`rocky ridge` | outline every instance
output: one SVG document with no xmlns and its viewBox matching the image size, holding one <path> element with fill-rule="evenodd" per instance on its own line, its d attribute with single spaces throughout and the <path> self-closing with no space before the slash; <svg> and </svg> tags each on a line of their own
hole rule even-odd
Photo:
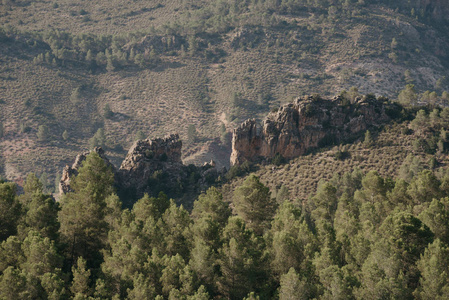
<svg viewBox="0 0 449 300">
<path fill-rule="evenodd" d="M 218 172 L 213 161 L 206 163 L 200 167 L 192 165 L 185 166 L 181 159 L 182 142 L 179 138 L 178 134 L 173 134 L 162 138 L 139 140 L 132 145 L 118 170 L 111 164 L 105 155 L 103 148 L 96 148 L 92 151 L 97 152 L 105 161 L 108 165 L 111 165 L 114 173 L 117 191 L 121 198 L 125 206 L 130 206 L 138 199 L 146 193 L 150 195 L 156 195 L 162 190 L 171 197 L 177 197 L 189 192 L 197 192 L 205 189 L 213 183 L 223 171 Z M 85 151 L 77 156 L 72 166 L 67 165 L 64 169 L 59 188 L 61 194 L 71 192 L 70 185 L 71 179 L 78 174 L 78 170 L 81 166 L 86 157 L 91 151 Z M 184 203 L 188 207 L 190 203 Z"/>
<path fill-rule="evenodd" d="M 315 148 L 344 141 L 366 130 L 370 127 L 384 124 L 390 120 L 390 115 L 401 108 L 383 99 L 377 99 L 373 96 L 366 96 L 362 98 L 357 98 L 353 104 L 338 96 L 330 100 L 322 99 L 316 95 L 297 98 L 294 102 L 282 106 L 277 110 L 270 113 L 260 127 L 254 119 L 247 120 L 234 130 L 232 141 L 231 165 L 239 165 L 246 161 L 255 161 L 261 159 L 271 159 L 278 154 L 288 159 L 302 155 Z"/>
<path fill-rule="evenodd" d="M 151 194 L 152 187 L 148 184 L 151 178 L 156 179 L 159 177 L 167 178 L 165 174 L 179 174 L 184 165 L 181 159 L 182 142 L 177 134 L 173 134 L 164 138 L 148 139 L 136 141 L 131 147 L 128 152 L 118 171 L 119 185 L 119 190 L 134 198 L 137 193 L 139 197 L 145 193 Z M 174 178 L 168 178 L 173 183 Z"/>
</svg>

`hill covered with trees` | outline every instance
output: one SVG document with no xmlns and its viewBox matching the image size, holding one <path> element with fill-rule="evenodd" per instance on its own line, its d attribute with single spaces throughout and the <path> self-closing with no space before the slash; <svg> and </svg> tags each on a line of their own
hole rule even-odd
<svg viewBox="0 0 449 300">
<path fill-rule="evenodd" d="M 353 0 L 337 1 L 265 0 L 243 1 L 224 0 L 204 1 L 178 0 L 158 1 L 52 1 L 2 0 L 0 7 L 0 125 L 1 173 L 6 179 L 0 182 L 0 299 L 434 299 L 449 298 L 449 178 L 448 167 L 449 131 L 448 16 L 448 4 L 441 0 L 397 1 Z M 266 155 L 264 159 L 243 159 L 207 184 L 213 186 L 201 191 L 196 167 L 187 165 L 215 158 L 219 167 L 228 165 L 230 152 L 230 132 L 244 120 L 254 118 L 254 125 L 271 110 L 270 116 L 278 115 L 278 107 L 303 94 L 315 94 L 312 99 L 321 99 L 317 93 L 327 96 L 339 95 L 338 111 L 349 111 L 352 119 L 388 115 L 388 121 L 361 128 L 353 135 L 344 121 L 335 129 L 342 138 L 308 148 L 298 156 Z M 90 152 L 78 166 L 67 190 L 57 202 L 51 194 L 63 168 L 82 149 L 101 146 L 116 167 L 135 140 L 141 140 L 130 149 L 142 148 L 143 166 L 170 161 L 168 154 L 155 152 L 146 136 L 159 137 L 178 131 L 187 147 L 174 153 L 176 165 L 184 163 L 182 179 L 170 181 L 159 169 L 145 178 L 136 173 L 134 182 L 143 178 L 142 191 L 153 192 L 131 200 L 132 182 L 125 184 L 128 193 L 120 193 L 113 168 L 97 151 Z M 389 103 L 385 96 L 398 101 L 393 110 L 361 113 L 360 106 L 365 102 Z M 308 122 L 303 128 L 323 134 L 323 124 Z M 267 141 L 278 129 L 275 125 L 258 137 Z M 130 155 L 125 166 L 134 171 L 136 159 Z M 182 204 L 187 190 L 196 201 Z M 313 117 L 314 105 L 302 112 Z"/>
</svg>

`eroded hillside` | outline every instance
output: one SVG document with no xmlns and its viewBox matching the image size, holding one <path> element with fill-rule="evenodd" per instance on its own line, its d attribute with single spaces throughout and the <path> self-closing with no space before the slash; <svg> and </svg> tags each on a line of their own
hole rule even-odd
<svg viewBox="0 0 449 300">
<path fill-rule="evenodd" d="M 185 163 L 201 163 L 214 158 L 219 166 L 228 165 L 229 145 L 229 132 L 243 120 L 249 118 L 262 119 L 268 110 L 303 94 L 334 95 L 353 86 L 361 92 L 396 97 L 406 84 L 414 84 L 418 95 L 428 90 L 437 92 L 434 96 L 420 96 L 427 101 L 446 102 L 448 47 L 449 42 L 445 33 L 444 4 L 437 1 L 421 1 L 414 7 L 398 3 L 398 8 L 384 4 L 338 4 L 306 5 L 300 1 L 276 5 L 270 1 L 249 4 L 230 1 L 163 1 L 146 1 L 86 2 L 73 1 L 51 2 L 4 1 L 1 7 L 2 28 L 0 34 L 0 86 L 2 137 L 0 141 L 2 152 L 2 174 L 9 179 L 20 181 L 30 170 L 47 175 L 49 187 L 64 165 L 81 150 L 98 145 L 105 146 L 112 161 L 117 164 L 137 137 L 158 137 L 177 132 L 185 142 L 183 158 Z"/>
</svg>

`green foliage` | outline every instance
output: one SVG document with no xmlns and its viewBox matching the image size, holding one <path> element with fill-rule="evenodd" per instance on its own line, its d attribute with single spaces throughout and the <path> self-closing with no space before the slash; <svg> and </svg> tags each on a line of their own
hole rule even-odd
<svg viewBox="0 0 449 300">
<path fill-rule="evenodd" d="M 250 175 L 243 183 L 242 185 L 235 190 L 234 197 L 234 202 L 238 215 L 247 222 L 248 227 L 253 230 L 256 234 L 261 235 L 268 229 L 275 210 L 276 204 L 275 200 L 271 198 L 270 190 L 260 182 L 259 178 L 254 175 Z"/>
<path fill-rule="evenodd" d="M 103 109 L 103 117 L 107 119 L 111 119 L 112 118 L 114 114 L 111 109 L 109 103 L 106 103 Z"/>
<path fill-rule="evenodd" d="M 287 162 L 286 161 L 286 160 L 281 154 L 277 153 L 276 154 L 272 159 L 272 164 L 277 165 L 275 166 L 279 166 Z"/>
<path fill-rule="evenodd" d="M 89 286 L 89 278 L 91 274 L 90 270 L 86 268 L 86 261 L 80 256 L 77 261 L 76 267 L 74 266 L 72 267 L 73 279 L 72 284 L 70 289 L 73 294 L 75 299 L 87 299 L 92 293 Z"/>
<path fill-rule="evenodd" d="M 26 279 L 25 275 L 20 272 L 21 271 L 12 267 L 8 267 L 3 273 L 0 277 L 0 297 L 3 299 L 25 299 L 30 298 L 30 293 L 26 286 Z"/>
<path fill-rule="evenodd" d="M 418 299 L 446 299 L 449 295 L 449 249 L 447 248 L 447 244 L 442 243 L 438 238 L 433 243 L 429 245 L 417 263 L 418 268 L 421 274 L 419 285 L 413 294 Z"/>
<path fill-rule="evenodd" d="M 56 240 L 59 227 L 59 223 L 57 219 L 57 215 L 59 210 L 59 206 L 51 196 L 43 194 L 42 185 L 34 174 L 30 173 L 27 177 L 26 183 L 24 187 L 24 194 L 19 197 L 20 203 L 21 201 L 24 215 L 23 223 L 19 227 L 20 235 L 24 236 L 25 234 L 31 230 L 38 232 L 41 236 L 51 238 L 52 240 Z"/>
<path fill-rule="evenodd" d="M 278 280 L 281 275 L 286 273 L 290 268 L 294 268 L 299 271 L 304 275 L 310 275 L 311 269 L 310 261 L 313 257 L 315 248 L 317 245 L 317 241 L 313 235 L 305 221 L 304 217 L 299 209 L 286 200 L 279 208 L 272 223 L 272 227 L 268 235 L 269 246 L 271 259 L 271 271 L 274 277 Z"/>
<path fill-rule="evenodd" d="M 313 294 L 313 287 L 304 280 L 305 279 L 301 280 L 300 276 L 296 272 L 292 266 L 286 274 L 282 275 L 280 280 L 279 297 L 280 300 L 302 300 L 311 299 Z"/>
<path fill-rule="evenodd" d="M 191 124 L 188 126 L 187 133 L 187 140 L 189 144 L 194 144 L 198 139 L 198 134 L 195 125 Z"/>
<path fill-rule="evenodd" d="M 339 161 L 345 160 L 345 159 L 350 157 L 350 152 L 343 150 L 339 150 L 334 154 L 334 158 L 337 160 L 341 160 Z"/>
<path fill-rule="evenodd" d="M 398 102 L 404 106 L 416 105 L 415 104 L 417 103 L 417 99 L 418 99 L 415 89 L 415 86 L 412 84 L 407 84 L 405 88 L 406 89 L 401 90 L 398 96 Z"/>
<path fill-rule="evenodd" d="M 432 201 L 426 209 L 420 213 L 419 217 L 431 230 L 439 240 L 443 242 L 447 245 L 449 245 L 449 198 L 445 197 L 440 199 L 433 199 Z"/>
<path fill-rule="evenodd" d="M 5 211 L 17 209 L 10 219 L 0 247 L 0 297 L 59 299 L 117 298 L 192 299 L 226 298 L 235 299 L 306 299 L 315 298 L 338 299 L 409 298 L 426 299 L 445 299 L 447 295 L 448 267 L 449 190 L 447 172 L 424 169 L 413 155 L 407 158 L 403 168 L 408 180 L 384 178 L 374 171 L 364 174 L 359 170 L 333 177 L 328 183 L 323 181 L 304 203 L 290 202 L 287 188 L 283 185 L 277 193 L 278 209 L 268 190 L 255 175 L 250 175 L 235 190 L 231 207 L 219 188 L 211 188 L 199 196 L 190 213 L 163 194 L 153 198 L 146 195 L 135 203 L 132 209 L 122 209 L 120 200 L 113 192 L 114 177 L 110 169 L 97 153 L 90 153 L 72 182 L 73 192 L 64 195 L 59 205 L 50 197 L 44 194 L 42 184 L 32 172 L 27 177 L 22 196 L 15 196 L 15 184 L 0 183 L 1 198 Z M 238 216 L 231 216 L 232 205 Z"/>
<path fill-rule="evenodd" d="M 16 196 L 16 185 L 13 183 L 0 183 L 0 211 L 2 212 L 0 215 L 0 241 L 4 240 L 10 236 L 16 233 L 16 229 L 17 223 L 20 219 L 21 213 L 21 206 Z"/>
<path fill-rule="evenodd" d="M 49 137 L 49 130 L 47 126 L 45 125 L 41 125 L 38 127 L 37 136 L 37 137 L 40 142 L 44 142 L 48 141 Z"/>
<path fill-rule="evenodd" d="M 61 224 L 60 231 L 61 237 L 69 246 L 68 257 L 73 262 L 76 257 L 83 257 L 87 260 L 92 263 L 96 262 L 99 258 L 99 250 L 103 248 L 106 244 L 107 233 L 108 225 L 105 219 L 107 208 L 106 198 L 113 193 L 114 176 L 111 169 L 105 162 L 96 152 L 92 152 L 86 158 L 81 167 L 78 171 L 79 173 L 73 181 L 72 187 L 74 191 L 65 195 L 61 202 L 61 210 L 58 215 L 59 220 Z"/>
<path fill-rule="evenodd" d="M 74 105 L 78 104 L 81 98 L 81 91 L 80 87 L 78 87 L 73 89 L 70 96 L 70 100 Z"/>
<path fill-rule="evenodd" d="M 369 147 L 373 146 L 373 140 L 371 134 L 369 130 L 368 129 L 365 133 L 365 135 L 364 139 L 363 144 L 365 148 L 371 148 Z"/>
<path fill-rule="evenodd" d="M 139 129 L 136 133 L 134 140 L 142 140 L 146 139 L 146 135 L 140 130 Z"/>
<path fill-rule="evenodd" d="M 236 177 L 242 176 L 249 173 L 253 170 L 253 166 L 252 165 L 249 161 L 246 161 L 241 164 L 232 166 L 226 174 L 226 179 L 229 180 L 230 180 Z"/>
<path fill-rule="evenodd" d="M 221 275 L 218 279 L 218 289 L 220 293 L 231 299 L 240 299 L 248 295 L 251 291 L 264 286 L 264 282 L 267 278 L 264 272 L 264 266 L 259 241 L 250 230 L 246 229 L 245 224 L 239 217 L 232 217 L 224 229 L 223 235 L 225 240 L 223 246 L 219 251 L 219 256 L 218 263 L 220 267 Z"/>
<path fill-rule="evenodd" d="M 107 141 L 105 133 L 103 128 L 99 128 L 91 139 L 89 139 L 89 145 L 90 149 L 92 149 L 96 147 L 106 147 Z"/>
<path fill-rule="evenodd" d="M 62 135 L 63 140 L 66 141 L 69 139 L 69 135 L 67 131 L 68 130 L 64 130 L 63 134 Z"/>
</svg>

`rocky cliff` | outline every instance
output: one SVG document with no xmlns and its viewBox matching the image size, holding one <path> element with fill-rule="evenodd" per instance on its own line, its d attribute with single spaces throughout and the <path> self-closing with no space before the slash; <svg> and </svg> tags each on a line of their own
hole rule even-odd
<svg viewBox="0 0 449 300">
<path fill-rule="evenodd" d="M 173 134 L 164 138 L 149 139 L 136 141 L 131 147 L 128 152 L 118 171 L 119 185 L 121 190 L 128 194 L 141 196 L 145 193 L 151 194 L 151 190 L 155 188 L 151 185 L 151 179 L 161 179 L 157 177 L 162 177 L 173 182 L 173 178 L 164 174 L 178 174 L 183 166 L 181 156 L 182 142 L 177 134 Z"/>
<path fill-rule="evenodd" d="M 183 164 L 181 158 L 182 142 L 177 134 L 173 134 L 163 138 L 149 139 L 136 141 L 129 150 L 119 169 L 112 168 L 115 175 L 117 191 L 122 201 L 126 207 L 130 207 L 138 199 L 146 193 L 152 196 L 156 196 L 161 191 L 165 192 L 170 197 L 176 198 L 180 197 L 184 198 L 183 204 L 188 208 L 192 205 L 193 199 L 189 198 L 189 194 L 196 195 L 200 191 L 205 189 L 213 183 L 221 173 L 216 170 L 214 162 L 206 163 L 200 167 L 192 165 L 187 166 Z M 77 156 L 73 165 L 64 167 L 63 175 L 60 184 L 60 193 L 66 193 L 71 191 L 70 186 L 70 179 L 78 174 L 78 170 L 82 163 L 90 152 L 89 150 Z M 104 150 L 96 147 L 93 151 L 97 152 L 109 165 L 110 163 L 104 154 Z"/>
<path fill-rule="evenodd" d="M 247 161 L 254 161 L 262 158 L 269 159 L 279 154 L 286 158 L 293 158 L 304 154 L 314 148 L 342 141 L 364 131 L 369 127 L 385 124 L 390 118 L 387 113 L 399 108 L 387 101 L 380 101 L 372 97 L 367 97 L 356 99 L 355 103 L 351 104 L 339 97 L 335 97 L 330 100 L 322 99 L 316 96 L 307 96 L 296 99 L 293 103 L 282 106 L 277 110 L 270 113 L 260 127 L 254 119 L 247 120 L 234 130 L 232 142 L 231 165 L 237 165 Z"/>
</svg>

